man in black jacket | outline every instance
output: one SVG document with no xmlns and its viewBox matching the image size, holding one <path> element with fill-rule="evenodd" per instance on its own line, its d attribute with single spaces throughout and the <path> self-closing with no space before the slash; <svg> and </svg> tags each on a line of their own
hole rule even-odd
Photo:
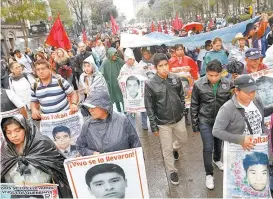
<svg viewBox="0 0 273 199">
<path fill-rule="evenodd" d="M 212 135 L 212 130 L 215 120 L 217 114 L 221 106 L 231 98 L 231 84 L 229 80 L 225 78 L 221 78 L 222 67 L 220 62 L 217 60 L 213 60 L 208 63 L 206 70 L 206 75 L 195 82 L 192 90 L 191 107 L 192 126 L 194 134 L 200 131 L 203 143 L 203 155 L 204 163 L 206 174 L 206 185 L 208 189 L 213 189 L 214 187 L 213 169 L 212 162 L 212 153 L 214 148 L 214 154 L 213 161 L 220 170 L 223 170 L 223 163 L 220 161 L 221 157 L 221 151 L 222 141 Z"/>
<path fill-rule="evenodd" d="M 178 150 L 187 140 L 187 132 L 185 128 L 185 122 L 183 116 L 185 112 L 185 105 L 183 88 L 182 83 L 174 74 L 169 73 L 168 59 L 166 55 L 162 53 L 156 53 L 154 59 L 154 64 L 157 69 L 157 74 L 149 80 L 145 87 L 145 106 L 150 122 L 152 132 L 157 136 L 160 135 L 160 139 L 162 148 L 163 155 L 166 167 L 170 174 L 171 183 L 176 185 L 179 184 L 179 179 L 177 174 L 177 170 L 174 165 L 174 160 L 178 160 L 179 157 Z M 173 143 L 173 134 L 176 136 L 177 140 Z"/>
<path fill-rule="evenodd" d="M 75 60 L 73 70 L 73 74 L 75 79 L 76 79 L 77 78 L 79 82 L 80 76 L 81 75 L 83 71 L 82 69 L 83 61 L 88 57 L 93 54 L 91 53 L 93 52 L 90 52 L 86 51 L 86 44 L 83 43 L 83 42 L 79 42 L 81 43 L 78 43 L 78 47 L 80 52 L 80 54 L 78 54 L 75 58 Z M 73 80 L 75 81 L 77 80 L 75 80 Z"/>
</svg>

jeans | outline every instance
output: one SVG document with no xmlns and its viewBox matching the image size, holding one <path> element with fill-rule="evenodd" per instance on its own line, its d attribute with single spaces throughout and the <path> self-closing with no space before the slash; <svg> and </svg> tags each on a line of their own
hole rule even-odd
<svg viewBox="0 0 273 199">
<path fill-rule="evenodd" d="M 145 112 L 141 112 L 141 116 L 142 128 L 144 129 L 148 129 L 147 120 L 147 113 Z M 127 116 L 130 121 L 135 128 L 136 128 L 136 113 L 127 113 Z"/>
<path fill-rule="evenodd" d="M 206 174 L 207 175 L 213 175 L 212 157 L 212 153 L 214 152 L 213 157 L 213 159 L 215 162 L 220 161 L 221 157 L 221 154 L 222 140 L 221 140 L 217 138 L 212 135 L 212 127 L 214 126 L 207 124 L 200 124 L 199 127 L 202 140 L 203 144 L 203 157 Z"/>
</svg>

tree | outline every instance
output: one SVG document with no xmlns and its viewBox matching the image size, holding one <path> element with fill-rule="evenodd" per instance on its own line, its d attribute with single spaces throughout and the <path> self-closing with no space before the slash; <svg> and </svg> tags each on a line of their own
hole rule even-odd
<svg viewBox="0 0 273 199">
<path fill-rule="evenodd" d="M 148 5 L 150 8 L 152 7 L 155 2 L 155 0 L 149 0 Z"/>
<path fill-rule="evenodd" d="M 57 16 L 60 12 L 60 17 L 62 21 L 63 21 L 65 26 L 70 27 L 74 24 L 73 23 L 71 15 L 69 11 L 69 9 L 67 5 L 66 0 L 50 0 L 49 3 L 51 8 L 52 14 L 53 17 L 57 17 Z"/>
<path fill-rule="evenodd" d="M 149 20 L 154 18 L 154 15 L 151 9 L 147 6 L 145 6 L 141 7 L 137 12 L 136 17 L 139 21 L 140 20 L 142 19 L 142 21 L 144 20 L 145 22 L 149 22 L 151 21 Z"/>
<path fill-rule="evenodd" d="M 6 23 L 16 23 L 16 24 L 20 23 L 24 37 L 25 42 L 25 46 L 28 47 L 28 33 L 26 25 L 27 20 L 28 21 L 35 22 L 33 21 L 46 20 L 47 18 L 46 6 L 45 2 L 43 2 L 39 0 L 2 0 L 1 5 L 2 17 Z"/>
<path fill-rule="evenodd" d="M 112 0 L 92 0 L 94 1 L 90 2 L 91 12 L 91 18 L 93 23 L 97 25 L 103 24 L 103 22 L 107 22 L 110 21 L 110 15 L 111 15 L 115 18 L 119 17 L 118 16 L 118 12 L 115 6 L 114 5 Z"/>
<path fill-rule="evenodd" d="M 68 3 L 71 8 L 71 10 L 75 15 L 77 19 L 77 20 L 80 24 L 82 29 L 85 29 L 84 16 L 84 11 L 85 7 L 89 4 L 87 4 L 88 0 L 67 0 Z"/>
<path fill-rule="evenodd" d="M 156 0 L 152 6 L 152 10 L 157 19 L 163 19 L 172 17 L 173 10 L 173 6 L 171 2 L 169 1 L 171 0 L 157 0 L 157 2 Z"/>
</svg>

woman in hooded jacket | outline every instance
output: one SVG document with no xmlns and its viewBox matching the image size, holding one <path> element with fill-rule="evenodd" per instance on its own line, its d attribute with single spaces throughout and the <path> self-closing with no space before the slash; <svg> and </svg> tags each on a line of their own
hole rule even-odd
<svg viewBox="0 0 273 199">
<path fill-rule="evenodd" d="M 60 48 L 58 48 L 55 52 L 55 57 L 54 61 L 56 62 L 56 72 L 62 76 L 62 77 L 68 81 L 71 86 L 72 86 L 73 77 L 72 70 L 72 65 L 69 57 L 67 53 L 64 49 Z"/>
<path fill-rule="evenodd" d="M 57 149 L 52 141 L 47 137 L 36 132 L 35 128 L 29 124 L 23 116 L 18 114 L 8 118 L 3 119 L 1 122 L 1 126 L 6 142 L 1 149 L 1 183 L 29 183 L 33 184 L 54 183 L 58 184 L 58 192 L 60 198 L 72 198 L 72 195 L 69 186 L 64 167 L 63 165 L 65 158 Z"/>
<path fill-rule="evenodd" d="M 108 90 L 106 81 L 105 80 L 103 76 L 99 71 L 92 56 L 89 56 L 88 58 L 84 60 L 83 65 L 83 72 L 80 76 L 79 84 L 80 90 L 80 101 L 84 101 L 91 91 L 98 87 L 103 87 L 107 90 Z"/>
</svg>

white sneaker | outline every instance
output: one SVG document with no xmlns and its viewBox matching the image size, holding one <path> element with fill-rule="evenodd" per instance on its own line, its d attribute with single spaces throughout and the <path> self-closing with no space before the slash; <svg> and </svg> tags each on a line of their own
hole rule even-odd
<svg viewBox="0 0 273 199">
<path fill-rule="evenodd" d="M 224 169 L 224 164 L 220 161 L 216 161 L 218 162 L 213 161 L 213 162 L 219 169 L 223 171 Z"/>
<path fill-rule="evenodd" d="M 206 178 L 206 187 L 211 190 L 214 189 L 214 179 L 212 175 L 207 175 Z"/>
</svg>

